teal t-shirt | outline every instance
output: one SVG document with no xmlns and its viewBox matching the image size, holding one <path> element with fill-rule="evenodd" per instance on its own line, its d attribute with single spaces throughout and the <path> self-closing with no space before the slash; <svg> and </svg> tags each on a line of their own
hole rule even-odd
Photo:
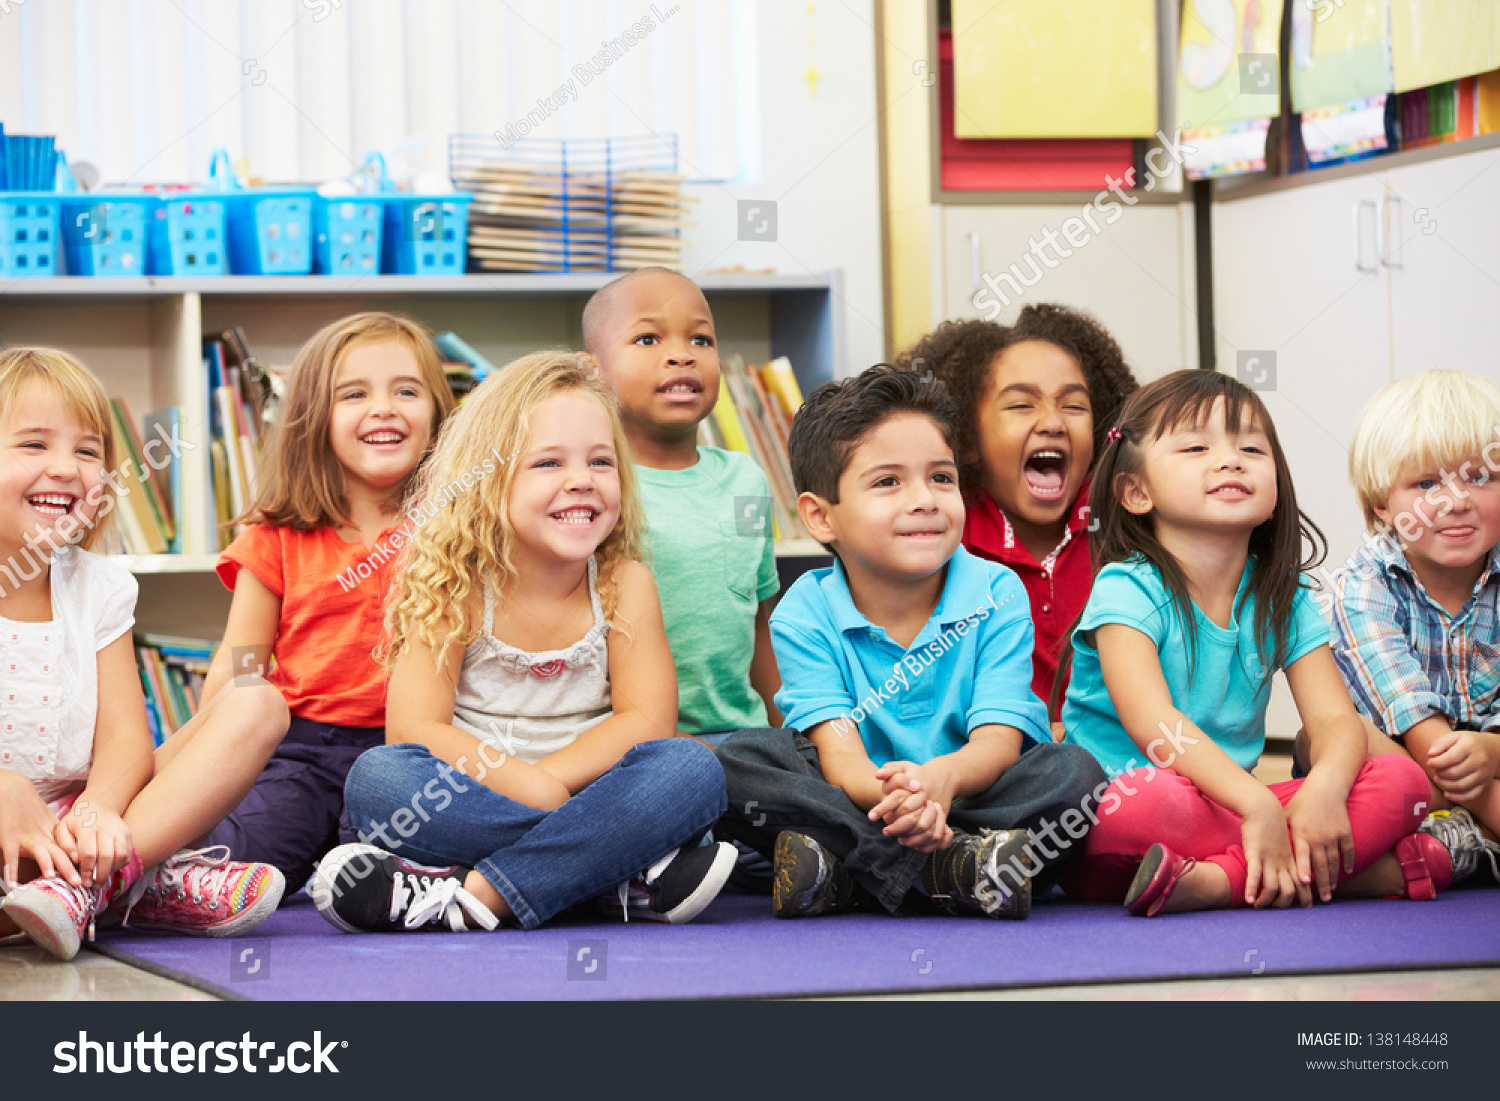
<svg viewBox="0 0 1500 1101">
<path fill-rule="evenodd" d="M 779 591 L 769 500 L 770 489 L 764 473 L 748 455 L 700 446 L 696 465 L 677 471 L 635 466 L 645 505 L 651 566 L 657 585 L 678 681 L 680 730 L 695 735 L 769 725 L 764 703 L 749 680 L 758 604 Z"/>
<path fill-rule="evenodd" d="M 1139 557 L 1125 563 L 1111 563 L 1099 572 L 1073 640 L 1074 652 L 1071 680 L 1062 711 L 1067 740 L 1090 750 L 1111 776 L 1153 763 L 1123 728 L 1105 685 L 1093 632 L 1104 624 L 1124 624 L 1145 633 L 1156 646 L 1173 705 L 1205 733 L 1239 765 L 1248 770 L 1256 765 L 1265 741 L 1265 715 L 1270 694 L 1270 671 L 1263 670 L 1254 630 L 1254 600 L 1245 596 L 1251 564 L 1248 559 L 1234 601 L 1235 615 L 1229 628 L 1218 627 L 1194 604 L 1197 649 L 1190 677 L 1186 630 L 1157 568 Z M 1305 581 L 1295 599 L 1286 662 L 1288 666 L 1329 640 L 1328 628 Z M 1158 765 L 1176 752 L 1166 739 L 1153 754 Z"/>
</svg>

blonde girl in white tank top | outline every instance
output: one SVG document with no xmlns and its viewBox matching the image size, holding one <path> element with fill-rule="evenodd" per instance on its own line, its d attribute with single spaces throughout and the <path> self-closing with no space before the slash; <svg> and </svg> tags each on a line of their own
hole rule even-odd
<svg viewBox="0 0 1500 1101">
<path fill-rule="evenodd" d="M 580 901 L 605 894 L 628 916 L 676 922 L 690 919 L 714 898 L 735 863 L 732 846 L 697 844 L 725 807 L 722 771 L 709 749 L 676 734 L 676 681 L 652 574 L 640 561 L 642 513 L 614 396 L 577 355 L 552 351 L 522 358 L 476 389 L 444 428 L 409 509 L 423 518 L 401 563 L 388 617 L 390 680 L 385 746 L 367 752 L 351 771 L 345 794 L 352 825 L 368 842 L 340 847 L 324 859 L 314 881 L 313 895 L 325 917 L 347 931 L 381 931 L 437 925 L 492 928 L 508 917 L 528 929 Z"/>
</svg>

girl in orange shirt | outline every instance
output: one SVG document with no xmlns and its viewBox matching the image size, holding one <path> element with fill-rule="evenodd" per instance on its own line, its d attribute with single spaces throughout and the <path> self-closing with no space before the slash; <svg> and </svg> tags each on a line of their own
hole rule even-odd
<svg viewBox="0 0 1500 1101">
<path fill-rule="evenodd" d="M 225 635 L 203 689 L 205 699 L 229 679 L 266 673 L 287 701 L 286 734 L 245 800 L 210 834 L 209 843 L 226 845 L 236 859 L 264 861 L 283 871 L 293 892 L 306 881 L 318 859 L 340 841 L 353 841 L 344 810 L 344 779 L 359 753 L 384 741 L 386 675 L 373 657 L 380 635 L 391 563 L 421 517 L 402 518 L 400 502 L 454 403 L 430 334 L 409 320 L 382 313 L 362 313 L 332 323 L 309 339 L 298 355 L 262 459 L 257 498 L 243 518 L 247 529 L 221 554 L 217 573 L 234 594 Z"/>
</svg>

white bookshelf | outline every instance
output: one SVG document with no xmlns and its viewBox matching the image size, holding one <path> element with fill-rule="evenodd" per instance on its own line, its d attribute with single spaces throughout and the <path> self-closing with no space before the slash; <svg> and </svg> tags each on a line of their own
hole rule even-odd
<svg viewBox="0 0 1500 1101">
<path fill-rule="evenodd" d="M 0 282 L 0 345 L 36 344 L 60 347 L 75 355 L 99 376 L 110 396 L 124 397 L 137 417 L 172 405 L 184 409 L 181 513 L 182 555 L 120 556 L 142 584 L 137 629 L 209 637 L 222 632 L 230 597 L 214 576 L 210 475 L 207 378 L 201 355 L 201 338 L 238 325 L 245 330 L 252 351 L 263 364 L 289 365 L 302 343 L 324 324 L 355 311 L 381 309 L 412 316 L 436 332 L 452 329 L 498 366 L 540 347 L 581 347 L 581 309 L 588 296 L 615 276 L 605 272 L 558 275 L 476 274 L 448 277 L 372 276 L 349 278 L 336 276 L 100 279 L 64 276 Z M 713 308 L 722 351 L 753 362 L 788 355 L 804 392 L 845 372 L 839 299 L 843 293 L 841 272 L 785 275 L 730 273 L 696 277 Z M 811 539 L 778 543 L 778 558 L 822 558 L 826 553 Z"/>
</svg>

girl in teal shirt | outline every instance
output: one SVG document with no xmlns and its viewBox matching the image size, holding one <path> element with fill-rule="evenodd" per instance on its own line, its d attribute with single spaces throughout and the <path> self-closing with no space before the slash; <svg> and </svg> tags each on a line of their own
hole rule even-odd
<svg viewBox="0 0 1500 1101">
<path fill-rule="evenodd" d="M 1297 508 L 1290 473 L 1268 413 L 1258 396 L 1232 378 L 1210 371 L 1181 371 L 1145 386 L 1129 400 L 1107 438 L 1090 495 L 1098 578 L 1073 636 L 1072 678 L 1062 713 L 1067 739 L 1091 750 L 1114 780 L 1100 801 L 1099 819 L 1064 884 L 1071 895 L 1095 901 L 1124 901 L 1131 913 L 1144 914 L 1239 906 L 1280 907 L 1343 895 L 1431 897 L 1451 880 L 1451 856 L 1436 838 L 1415 832 L 1425 813 L 1428 789 L 1421 769 L 1395 754 L 1366 760 L 1367 723 L 1355 710 L 1329 650 L 1327 628 L 1300 574 L 1322 558 L 1322 533 Z M 1312 769 L 1306 779 L 1265 786 L 1251 774 L 1263 746 L 1271 675 L 1283 669 L 1311 742 Z"/>
</svg>

